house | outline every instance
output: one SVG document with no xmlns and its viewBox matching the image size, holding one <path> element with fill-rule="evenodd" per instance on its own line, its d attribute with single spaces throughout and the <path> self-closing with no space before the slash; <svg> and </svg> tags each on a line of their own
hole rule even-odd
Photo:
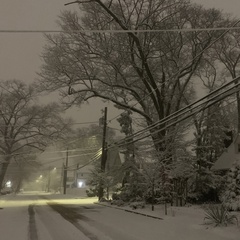
<svg viewBox="0 0 240 240">
<path fill-rule="evenodd" d="M 211 169 L 215 171 L 226 171 L 230 169 L 233 165 L 235 163 L 239 163 L 240 165 L 240 134 L 238 134 L 234 140 L 226 150 L 226 151 L 222 153 L 222 154 L 219 158 L 214 164 Z"/>
<path fill-rule="evenodd" d="M 120 156 L 119 149 L 116 147 L 108 150 L 107 155 L 107 159 L 105 168 L 107 172 L 112 172 L 116 177 L 116 171 L 118 175 L 120 180 L 121 180 L 122 176 L 121 171 L 120 173 L 119 169 L 122 165 L 122 157 Z M 86 165 L 79 165 L 77 172 L 76 170 L 76 175 L 75 184 L 77 188 L 88 188 L 88 182 L 91 177 L 94 168 L 93 164 L 87 164 L 89 165 L 84 164 Z M 101 161 L 101 156 L 94 161 Z"/>
<path fill-rule="evenodd" d="M 87 188 L 88 184 L 88 180 L 90 179 L 92 171 L 94 170 L 94 166 L 92 164 L 90 165 L 82 166 L 78 166 L 81 168 L 76 171 L 76 187 L 79 188 Z"/>
</svg>

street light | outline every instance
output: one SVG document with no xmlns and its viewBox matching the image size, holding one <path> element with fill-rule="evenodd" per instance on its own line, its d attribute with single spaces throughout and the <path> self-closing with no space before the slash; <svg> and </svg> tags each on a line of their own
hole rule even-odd
<svg viewBox="0 0 240 240">
<path fill-rule="evenodd" d="M 51 178 L 51 174 L 56 171 L 57 168 L 55 166 L 51 171 L 51 167 L 49 167 L 48 174 L 48 181 L 47 188 L 47 192 L 50 192 L 50 188 Z"/>
<path fill-rule="evenodd" d="M 39 177 L 37 177 L 35 181 L 37 184 L 37 189 L 44 191 L 44 184 L 43 179 L 43 175 L 39 175 Z"/>
</svg>

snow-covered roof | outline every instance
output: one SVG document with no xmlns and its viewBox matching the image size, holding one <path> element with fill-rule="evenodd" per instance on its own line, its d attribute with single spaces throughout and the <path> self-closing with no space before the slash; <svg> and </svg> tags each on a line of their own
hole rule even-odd
<svg viewBox="0 0 240 240">
<path fill-rule="evenodd" d="M 240 164 L 240 153 L 238 147 L 238 146 L 240 143 L 240 135 L 238 135 L 233 142 L 219 158 L 215 163 L 212 168 L 212 170 L 227 170 L 231 168 L 235 162 L 239 162 Z"/>
</svg>

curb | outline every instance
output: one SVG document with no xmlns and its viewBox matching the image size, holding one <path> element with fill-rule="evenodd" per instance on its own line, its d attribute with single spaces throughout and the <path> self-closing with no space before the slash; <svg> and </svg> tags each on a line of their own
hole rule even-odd
<svg viewBox="0 0 240 240">
<path fill-rule="evenodd" d="M 93 203 L 95 204 L 111 208 L 113 208 L 127 212 L 128 212 L 140 215 L 147 217 L 148 217 L 160 220 L 165 220 L 162 218 L 158 217 L 147 214 L 136 212 L 131 210 L 125 209 L 118 207 L 102 204 L 97 202 Z"/>
</svg>

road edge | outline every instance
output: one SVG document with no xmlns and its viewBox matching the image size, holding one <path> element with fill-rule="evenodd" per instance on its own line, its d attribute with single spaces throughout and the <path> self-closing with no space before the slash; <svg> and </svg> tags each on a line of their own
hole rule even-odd
<svg viewBox="0 0 240 240">
<path fill-rule="evenodd" d="M 103 204 L 98 202 L 94 202 L 94 204 L 103 206 L 111 208 L 113 208 L 127 212 L 129 212 L 135 214 L 141 215 L 143 216 L 152 218 L 160 220 L 164 220 L 164 219 L 160 217 L 154 216 L 148 214 L 142 213 L 127 209 L 121 208 L 116 206 Z"/>
</svg>

